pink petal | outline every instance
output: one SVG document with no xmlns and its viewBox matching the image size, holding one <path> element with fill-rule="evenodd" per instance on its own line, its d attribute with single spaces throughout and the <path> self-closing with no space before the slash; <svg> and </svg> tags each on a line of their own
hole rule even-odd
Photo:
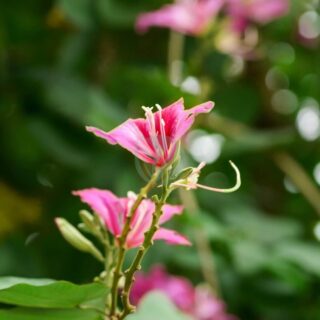
<svg viewBox="0 0 320 320">
<path fill-rule="evenodd" d="M 205 12 L 207 14 L 212 16 L 217 14 L 225 3 L 225 0 L 204 0 L 199 2 L 204 13 Z"/>
<path fill-rule="evenodd" d="M 155 204 L 150 200 L 147 199 L 142 201 L 136 212 L 131 225 L 131 230 L 128 236 L 126 244 L 128 248 L 137 247 L 143 243 L 145 233 L 149 228 L 151 224 L 152 219 L 152 215 L 154 212 Z"/>
<path fill-rule="evenodd" d="M 213 109 L 214 105 L 214 103 L 210 101 L 204 103 L 187 110 L 184 111 L 183 116 L 176 120 L 177 122 L 173 139 L 175 142 L 179 141 L 190 128 L 192 125 L 194 121 L 196 116 L 201 113 L 208 113 Z"/>
<path fill-rule="evenodd" d="M 123 216 L 124 209 L 121 205 L 120 200 L 111 192 L 106 190 L 102 190 L 94 188 L 75 191 L 73 191 L 72 194 L 80 197 L 82 201 L 90 206 L 104 221 L 109 231 L 116 236 L 121 233 L 121 225 L 120 227 L 121 213 Z"/>
<path fill-rule="evenodd" d="M 164 27 L 170 28 L 178 32 L 193 35 L 201 34 L 209 23 L 211 19 L 215 16 L 222 6 L 224 0 L 200 0 L 196 1 L 182 0 L 177 3 L 164 6 L 158 10 L 152 12 L 141 14 L 138 18 L 136 24 L 136 28 L 138 32 L 146 32 L 151 26 Z"/>
<path fill-rule="evenodd" d="M 164 228 L 160 228 L 155 234 L 154 238 L 152 239 L 157 240 L 163 240 L 170 244 L 177 245 L 181 245 L 190 246 L 191 244 L 191 242 L 183 236 L 173 230 L 171 230 Z"/>
<path fill-rule="evenodd" d="M 244 32 L 250 21 L 250 20 L 259 23 L 266 23 L 286 14 L 289 8 L 289 0 L 254 0 L 246 2 L 247 1 L 233 0 L 227 0 L 228 7 L 227 10 L 232 22 L 233 29 L 238 32 Z"/>
<path fill-rule="evenodd" d="M 179 205 L 169 205 L 167 204 L 163 206 L 163 213 L 160 219 L 160 224 L 162 224 L 170 220 L 174 215 L 181 214 L 183 211 L 183 206 Z"/>
<path fill-rule="evenodd" d="M 92 132 L 97 136 L 107 140 L 108 143 L 113 144 L 118 144 L 130 152 L 143 161 L 148 162 L 146 163 L 154 164 L 155 153 L 152 147 L 148 142 L 147 131 L 145 127 L 145 119 L 130 119 L 109 132 L 104 132 L 104 131 L 94 127 L 86 127 L 87 131 Z"/>
<path fill-rule="evenodd" d="M 289 1 L 287 0 L 255 0 L 251 5 L 250 12 L 251 18 L 257 22 L 264 23 L 266 23 L 284 15 L 288 12 L 289 8 Z"/>
</svg>

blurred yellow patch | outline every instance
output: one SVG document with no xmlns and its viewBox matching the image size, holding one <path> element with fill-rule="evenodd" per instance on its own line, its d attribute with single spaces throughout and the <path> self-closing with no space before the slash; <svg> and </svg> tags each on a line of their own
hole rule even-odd
<svg viewBox="0 0 320 320">
<path fill-rule="evenodd" d="M 54 28 L 64 27 L 69 24 L 68 23 L 65 17 L 65 15 L 63 11 L 58 7 L 53 7 L 49 12 L 46 19 L 46 22 L 49 27 Z"/>
<path fill-rule="evenodd" d="M 41 204 L 39 199 L 27 197 L 22 195 L 2 182 L 0 182 L 0 237 L 13 231 L 18 227 L 25 224 L 31 224 L 37 221 L 41 214 Z"/>
</svg>

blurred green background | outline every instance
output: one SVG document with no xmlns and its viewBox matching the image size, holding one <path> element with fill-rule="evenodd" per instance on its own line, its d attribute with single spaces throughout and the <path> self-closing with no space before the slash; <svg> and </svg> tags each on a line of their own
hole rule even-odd
<svg viewBox="0 0 320 320">
<path fill-rule="evenodd" d="M 186 38 L 182 66 L 182 82 L 173 86 L 168 78 L 167 65 L 168 30 L 153 29 L 145 35 L 137 35 L 134 30 L 135 17 L 140 12 L 158 8 L 165 1 L 127 0 L 96 0 L 24 1 L 13 0 L 0 3 L 0 117 L 1 121 L 0 132 L 0 274 L 33 277 L 49 277 L 80 282 L 90 281 L 100 270 L 98 263 L 68 246 L 60 236 L 53 222 L 54 216 L 62 216 L 77 224 L 79 209 L 84 208 L 77 198 L 71 196 L 71 191 L 92 186 L 110 189 L 123 197 L 129 189 L 136 191 L 144 182 L 139 165 L 129 153 L 118 147 L 111 146 L 85 132 L 84 125 L 94 125 L 108 131 L 128 117 L 143 116 L 140 106 L 158 103 L 164 106 L 183 96 L 188 108 L 207 99 L 215 101 L 216 106 L 211 115 L 200 119 L 184 143 L 184 164 L 194 165 L 203 160 L 208 162 L 200 181 L 213 186 L 225 187 L 233 184 L 234 175 L 227 162 L 231 158 L 241 170 L 243 184 L 239 192 L 228 195 L 220 195 L 202 191 L 195 192 L 199 207 L 174 220 L 171 224 L 194 240 L 199 232 L 207 237 L 213 254 L 211 263 L 215 266 L 221 295 L 231 311 L 243 319 L 294 320 L 320 319 L 320 195 L 319 191 L 320 177 L 320 50 L 319 42 L 320 28 L 319 1 L 293 1 L 289 15 L 260 28 L 259 59 L 250 61 L 221 53 L 215 47 L 213 38 Z M 164 263 L 171 272 L 185 276 L 195 283 L 204 281 L 197 247 L 179 248 L 157 243 L 145 261 L 146 270 L 153 263 Z M 175 194 L 171 201 L 179 202 L 179 196 Z"/>
</svg>

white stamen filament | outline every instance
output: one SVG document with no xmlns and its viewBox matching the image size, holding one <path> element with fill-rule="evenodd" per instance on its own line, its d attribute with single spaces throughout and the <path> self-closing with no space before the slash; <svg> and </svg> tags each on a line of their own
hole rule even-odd
<svg viewBox="0 0 320 320">
<path fill-rule="evenodd" d="M 152 108 L 147 107 L 143 107 L 141 108 L 145 111 L 145 115 L 149 126 L 151 142 L 154 148 L 157 155 L 159 156 L 159 150 L 161 150 L 161 146 L 159 143 L 157 136 L 155 121 L 155 117 L 152 111 Z"/>
</svg>

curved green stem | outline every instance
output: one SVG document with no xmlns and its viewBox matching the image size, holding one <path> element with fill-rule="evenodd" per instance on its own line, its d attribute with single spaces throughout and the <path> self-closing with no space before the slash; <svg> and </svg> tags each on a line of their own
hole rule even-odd
<svg viewBox="0 0 320 320">
<path fill-rule="evenodd" d="M 170 191 L 167 186 L 168 186 L 168 170 L 166 169 L 163 173 L 162 182 L 163 188 L 161 199 L 157 199 L 155 202 L 155 210 L 153 214 L 151 225 L 149 229 L 145 234 L 144 242 L 140 247 L 131 265 L 125 272 L 125 281 L 124 288 L 122 294 L 122 300 L 124 309 L 119 319 L 124 319 L 127 315 L 135 311 L 135 307 L 130 303 L 130 291 L 134 281 L 134 276 L 136 272 L 141 269 L 141 263 L 144 257 L 148 250 L 153 244 L 153 238 L 156 232 L 159 228 L 159 221 L 162 214 L 162 208 L 165 203 Z"/>
<path fill-rule="evenodd" d="M 122 268 L 124 261 L 126 249 L 126 243 L 127 237 L 131 229 L 131 223 L 133 219 L 135 213 L 141 203 L 154 186 L 157 180 L 160 171 L 157 168 L 147 184 L 141 189 L 127 217 L 121 234 L 118 238 L 118 247 L 119 245 L 118 257 L 113 274 L 113 278 L 111 290 L 111 297 L 110 318 L 112 319 L 116 318 L 116 310 L 118 298 L 118 291 L 119 281 L 122 275 Z"/>
</svg>

